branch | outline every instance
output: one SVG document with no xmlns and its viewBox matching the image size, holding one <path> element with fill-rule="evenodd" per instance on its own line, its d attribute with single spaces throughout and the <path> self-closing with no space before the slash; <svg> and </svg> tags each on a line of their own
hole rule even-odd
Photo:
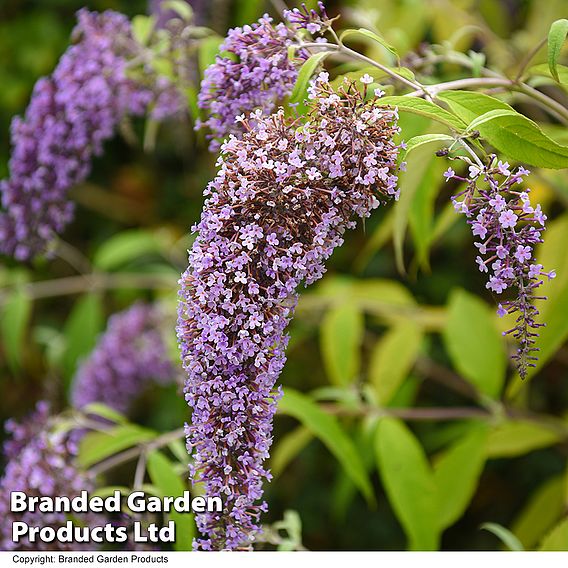
<svg viewBox="0 0 568 568">
<path fill-rule="evenodd" d="M 425 89 L 430 96 L 435 97 L 442 91 L 452 90 L 481 87 L 502 87 L 506 89 L 523 93 L 539 104 L 555 116 L 565 124 L 568 124 L 568 109 L 557 101 L 523 82 L 517 82 L 509 79 L 496 77 L 483 77 L 479 78 L 467 78 L 426 86 Z M 411 97 L 423 96 L 420 92 L 416 91 L 405 95 Z"/>
<path fill-rule="evenodd" d="M 411 81 L 400 75 L 388 67 L 342 44 L 322 43 L 313 42 L 299 44 L 299 47 L 306 48 L 318 48 L 333 52 L 345 54 L 354 59 L 358 59 L 381 70 L 386 74 L 416 91 L 418 91 L 422 94 L 427 94 L 424 87 L 419 83 Z"/>
<path fill-rule="evenodd" d="M 172 442 L 185 436 L 185 428 L 181 428 L 168 432 L 149 442 L 140 444 L 120 453 L 116 454 L 105 460 L 89 468 L 89 472 L 95 476 L 105 472 L 134 459 L 138 457 L 143 453 L 147 454 L 152 451 L 165 446 Z"/>
<path fill-rule="evenodd" d="M 175 288 L 177 282 L 169 276 L 156 274 L 122 273 L 112 274 L 108 273 L 92 273 L 85 275 L 81 275 L 17 285 L 32 299 L 38 299 L 59 296 L 77 294 L 95 290 L 101 290 L 127 288 L 142 289 L 152 289 Z M 7 286 L 0 289 L 0 295 L 13 288 L 15 286 Z"/>
</svg>

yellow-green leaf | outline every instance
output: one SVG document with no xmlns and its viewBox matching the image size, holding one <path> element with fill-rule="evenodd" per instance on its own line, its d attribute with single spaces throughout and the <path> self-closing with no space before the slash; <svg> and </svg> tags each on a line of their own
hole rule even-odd
<svg viewBox="0 0 568 568">
<path fill-rule="evenodd" d="M 146 442 L 155 438 L 156 433 L 148 429 L 131 424 L 119 425 L 104 431 L 90 432 L 84 435 L 80 443 L 79 449 L 78 462 L 81 466 L 86 468 L 111 456 L 133 446 Z"/>
<path fill-rule="evenodd" d="M 333 383 L 339 385 L 349 385 L 359 373 L 360 365 L 360 350 L 364 332 L 364 320 L 362 312 L 354 302 L 349 302 L 330 309 L 325 315 L 321 325 L 320 341 L 322 354 L 328 376 Z"/>
<path fill-rule="evenodd" d="M 154 26 L 155 22 L 155 18 L 153 16 L 137 15 L 132 18 L 132 34 L 134 38 L 137 42 L 143 46 L 147 45 L 149 39 L 152 33 Z"/>
<path fill-rule="evenodd" d="M 182 495 L 187 488 L 180 478 L 175 469 L 174 464 L 159 451 L 152 451 L 147 458 L 147 469 L 153 484 L 161 491 L 162 497 L 169 496 L 177 497 Z M 192 542 L 196 532 L 195 524 L 193 514 L 189 513 L 181 513 L 173 510 L 167 514 L 170 519 L 174 521 L 176 528 L 176 540 L 174 546 L 175 551 L 188 551 L 192 549 Z"/>
<path fill-rule="evenodd" d="M 559 475 L 549 480 L 539 487 L 531 496 L 512 526 L 512 530 L 518 537 L 526 549 L 532 549 L 561 517 L 566 505 L 565 489 L 566 483 L 563 475 Z"/>
<path fill-rule="evenodd" d="M 396 107 L 401 111 L 420 115 L 431 119 L 459 132 L 463 131 L 466 125 L 460 118 L 429 101 L 423 99 L 403 96 L 387 96 L 376 100 L 377 104 L 381 105 Z"/>
<path fill-rule="evenodd" d="M 493 97 L 480 93 L 465 91 L 449 91 L 440 93 L 438 97 L 446 102 L 454 112 L 464 120 L 471 123 L 481 116 L 491 112 L 490 120 L 483 120 L 474 128 L 479 131 L 482 137 L 503 154 L 513 159 L 538 167 L 560 169 L 568 167 L 568 147 L 557 143 L 546 135 L 536 123 L 516 111 L 512 107 Z M 509 111 L 501 113 L 496 111 Z"/>
<path fill-rule="evenodd" d="M 545 538 L 542 542 L 539 548 L 539 551 L 568 551 L 568 518 L 566 518 L 556 526 Z"/>
<path fill-rule="evenodd" d="M 278 477 L 285 470 L 288 465 L 306 446 L 313 438 L 312 432 L 304 426 L 299 426 L 289 433 L 281 437 L 276 444 L 271 454 L 270 468 L 274 478 Z"/>
<path fill-rule="evenodd" d="M 300 69 L 294 88 L 290 96 L 289 102 L 293 104 L 298 104 L 298 111 L 300 115 L 305 107 L 304 102 L 307 98 L 307 92 L 310 80 L 315 71 L 329 54 L 329 52 L 323 51 L 311 55 L 304 63 Z"/>
<path fill-rule="evenodd" d="M 95 345 L 99 334 L 103 327 L 103 308 L 101 298 L 97 293 L 90 293 L 80 298 L 75 304 L 65 324 L 64 333 L 66 344 L 63 356 L 63 368 L 67 383 L 71 379 L 81 361 L 88 355 Z"/>
<path fill-rule="evenodd" d="M 32 301 L 28 294 L 21 287 L 17 287 L 7 298 L 4 304 L 0 320 L 0 330 L 3 344 L 3 348 L 8 362 L 14 371 L 20 368 L 22 360 L 22 355 L 24 348 L 24 341 L 32 310 Z"/>
<path fill-rule="evenodd" d="M 163 250 L 163 244 L 157 235 L 148 231 L 135 229 L 121 232 L 115 235 L 103 243 L 96 252 L 93 261 L 94 266 L 101 270 L 106 271 L 114 270 L 127 263 L 147 254 L 158 253 Z"/>
<path fill-rule="evenodd" d="M 485 424 L 477 424 L 472 427 L 471 431 L 448 449 L 437 459 L 434 465 L 434 478 L 440 495 L 439 510 L 439 521 L 442 529 L 452 525 L 462 516 L 474 494 L 486 460 L 486 446 L 488 430 Z"/>
<path fill-rule="evenodd" d="M 438 550 L 440 534 L 438 516 L 438 495 L 433 474 L 425 454 L 419 442 L 408 428 L 401 421 L 391 418 L 383 418 L 379 423 L 376 434 L 375 448 L 379 470 L 384 487 L 390 502 L 409 539 L 409 547 L 413 550 Z"/>
<path fill-rule="evenodd" d="M 453 137 L 445 134 L 436 134 L 428 134 L 415 136 L 410 139 L 406 142 L 406 146 L 405 157 L 411 152 L 422 145 L 441 142 L 446 143 L 452 143 L 456 140 Z"/>
<path fill-rule="evenodd" d="M 553 22 L 550 28 L 548 36 L 548 63 L 552 76 L 559 82 L 559 77 L 557 67 L 557 62 L 561 52 L 563 44 L 568 33 L 568 19 L 560 19 L 554 22 Z"/>
<path fill-rule="evenodd" d="M 305 395 L 291 389 L 287 388 L 283 397 L 279 403 L 279 412 L 294 417 L 299 421 L 315 436 L 322 441 L 327 448 L 336 458 L 342 466 L 346 473 L 368 501 L 372 503 L 374 499 L 372 487 L 367 473 L 361 458 L 353 442 L 344 430 L 337 418 L 327 413 Z"/>
<path fill-rule="evenodd" d="M 398 51 L 383 38 L 377 34 L 367 29 L 363 28 L 358 29 L 349 29 L 345 30 L 341 33 L 339 38 L 342 42 L 348 37 L 355 35 L 359 35 L 369 39 L 379 44 L 389 51 L 398 61 L 399 59 Z"/>
<path fill-rule="evenodd" d="M 535 450 L 550 446 L 558 442 L 562 437 L 556 430 L 538 423 L 524 420 L 511 420 L 498 425 L 489 435 L 487 445 L 487 452 L 489 458 L 513 457 L 520 456 Z"/>
<path fill-rule="evenodd" d="M 398 390 L 412 368 L 414 364 L 419 351 L 423 336 L 422 329 L 414 322 L 410 320 L 404 320 L 388 331 L 377 343 L 372 353 L 369 368 L 369 380 L 373 385 L 379 405 L 387 405 Z"/>
<path fill-rule="evenodd" d="M 461 375 L 470 382 L 481 392 L 496 399 L 500 394 L 505 376 L 507 361 L 502 338 L 496 326 L 496 316 L 483 301 L 463 290 L 455 290 L 450 296 L 448 307 L 448 317 L 443 336 L 445 345 L 454 366 Z"/>
</svg>

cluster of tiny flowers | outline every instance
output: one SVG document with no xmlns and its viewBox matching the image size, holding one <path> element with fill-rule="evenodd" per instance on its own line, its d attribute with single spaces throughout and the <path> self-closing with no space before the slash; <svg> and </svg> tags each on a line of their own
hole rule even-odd
<svg viewBox="0 0 568 568">
<path fill-rule="evenodd" d="M 67 189 L 85 179 L 89 172 L 92 156 L 101 154 L 104 141 L 112 136 L 117 125 L 126 114 L 141 115 L 153 104 L 158 118 L 179 109 L 180 100 L 173 86 L 167 79 L 154 77 L 154 81 L 145 80 L 143 84 L 129 77 L 128 64 L 139 52 L 140 47 L 132 37 L 130 21 L 121 14 L 109 11 L 99 14 L 81 10 L 78 14 L 78 24 L 73 33 L 74 43 L 62 57 L 52 76 L 40 79 L 36 84 L 24 118 L 16 117 L 12 124 L 11 134 L 13 149 L 10 164 L 10 178 L 0 182 L 3 210 L 0 214 L 0 251 L 23 261 L 44 252 L 56 235 L 60 233 L 73 217 L 73 204 L 67 200 Z"/>
<path fill-rule="evenodd" d="M 171 382 L 175 376 L 175 370 L 168 353 L 160 328 L 160 311 L 154 306 L 138 303 L 124 311 L 113 315 L 110 319 L 108 327 L 90 356 L 80 367 L 74 380 L 72 394 L 72 403 L 78 409 L 94 402 L 100 402 L 120 412 L 126 412 L 137 397 L 151 382 L 156 381 L 161 384 Z"/>
<path fill-rule="evenodd" d="M 313 9 L 309 9 L 305 4 L 301 4 L 301 8 L 294 8 L 290 10 L 284 10 L 283 15 L 285 19 L 297 28 L 306 30 L 312 34 L 321 34 L 328 30 L 331 27 L 332 21 L 328 16 L 324 5 L 322 1 L 318 2 L 319 12 Z"/>
<path fill-rule="evenodd" d="M 286 327 L 293 314 L 299 283 L 311 284 L 324 274 L 324 262 L 343 241 L 344 230 L 356 226 L 355 218 L 368 216 L 375 207 L 397 196 L 396 162 L 399 148 L 392 140 L 398 132 L 396 111 L 378 106 L 375 99 L 366 100 L 367 86 L 361 92 L 348 80 L 336 93 L 331 87 L 326 73 L 321 73 L 311 88 L 308 114 L 304 123 L 298 118 L 286 118 L 282 109 L 267 117 L 260 111 L 238 118 L 245 133 L 240 140 L 232 135 L 222 147 L 218 174 L 206 190 L 207 198 L 200 222 L 193 229 L 198 235 L 189 256 L 189 267 L 181 277 L 177 333 L 187 374 L 186 399 L 192 410 L 192 424 L 187 427 L 188 450 L 195 457 L 191 475 L 194 482 L 202 482 L 207 495 L 225 495 L 224 512 L 197 515 L 198 528 L 205 537 L 194 544 L 201 549 L 232 549 L 250 547 L 259 529 L 259 515 L 267 506 L 261 500 L 263 479 L 270 479 L 270 473 L 263 467 L 272 439 L 272 420 L 281 391 L 275 385 L 285 361 Z"/>
<path fill-rule="evenodd" d="M 93 479 L 76 468 L 73 464 L 77 454 L 77 446 L 67 434 L 53 432 L 50 423 L 48 403 L 39 402 L 34 413 L 20 424 L 11 420 L 7 421 L 5 427 L 11 438 L 4 445 L 5 456 L 8 460 L 3 477 L 0 481 L 0 516 L 3 520 L 0 524 L 0 550 L 72 550 L 93 548 L 93 544 L 86 542 L 78 542 L 66 543 L 55 540 L 50 543 L 39 541 L 32 543 L 25 539 L 15 544 L 12 539 L 12 522 L 21 521 L 35 527 L 52 527 L 56 529 L 64 525 L 68 519 L 66 513 L 29 512 L 15 513 L 10 510 L 10 494 L 14 491 L 23 491 L 29 496 L 45 496 L 49 497 L 64 496 L 74 497 L 79 495 L 82 490 L 92 491 L 94 487 Z M 100 514 L 87 513 L 79 515 L 77 519 L 82 525 L 95 526 L 105 523 Z"/>
<path fill-rule="evenodd" d="M 292 92 L 298 73 L 298 68 L 308 57 L 307 51 L 299 49 L 295 51 L 295 60 L 289 59 L 288 48 L 293 42 L 295 32 L 283 24 L 273 25 L 270 17 L 266 14 L 257 23 L 230 30 L 219 51 L 229 53 L 217 57 L 216 62 L 206 69 L 198 100 L 199 107 L 205 110 L 208 118 L 204 123 L 198 123 L 197 127 L 207 127 L 210 131 L 210 151 L 218 151 L 221 142 L 230 134 L 239 136 L 242 132 L 241 124 L 234 122 L 237 116 L 258 109 L 268 113 L 274 109 L 277 102 Z"/>
<path fill-rule="evenodd" d="M 473 234 L 478 240 L 475 244 L 479 252 L 476 261 L 480 271 L 487 274 L 488 280 L 486 287 L 497 295 L 511 293 L 512 297 L 499 303 L 497 314 L 502 317 L 508 314 L 517 314 L 515 326 L 504 334 L 511 334 L 519 343 L 519 348 L 513 356 L 521 378 L 525 378 L 529 367 L 534 367 L 535 353 L 539 350 L 535 346 L 536 330 L 544 324 L 535 322 L 538 311 L 532 300 L 546 298 L 535 295 L 535 291 L 543 282 L 542 277 L 554 278 L 555 272 L 545 272 L 542 265 L 537 263 L 534 257 L 534 247 L 542 241 L 541 235 L 545 228 L 546 215 L 542 211 L 540 205 L 532 206 L 529 195 L 530 189 L 518 188 L 529 171 L 521 167 L 513 170 L 507 162 L 497 161 L 497 157 L 491 156 L 488 166 L 470 165 L 468 178 L 457 175 L 450 167 L 444 174 L 445 180 L 454 179 L 467 183 L 466 189 L 452 198 L 456 210 L 466 215 Z"/>
</svg>

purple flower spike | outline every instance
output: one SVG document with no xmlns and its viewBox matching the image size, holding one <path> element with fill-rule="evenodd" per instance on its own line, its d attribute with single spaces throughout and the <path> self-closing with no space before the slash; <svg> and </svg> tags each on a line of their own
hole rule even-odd
<svg viewBox="0 0 568 568">
<path fill-rule="evenodd" d="M 73 464 L 77 454 L 77 447 L 71 437 L 65 434 L 53 432 L 50 426 L 49 405 L 45 402 L 40 402 L 33 414 L 20 424 L 10 420 L 6 422 L 6 430 L 12 437 L 4 444 L 4 453 L 9 460 L 0 483 L 0 516 L 3 520 L 0 524 L 0 550 L 28 550 L 32 551 L 53 550 L 88 550 L 98 547 L 90 542 L 60 542 L 56 540 L 50 543 L 39 540 L 32 543 L 25 539 L 17 543 L 12 541 L 12 522 L 21 521 L 35 527 L 52 527 L 56 529 L 65 525 L 68 518 L 67 513 L 48 513 L 37 511 L 18 513 L 11 512 L 9 495 L 13 491 L 23 491 L 29 496 L 43 496 L 52 497 L 61 496 L 76 497 L 83 490 L 90 492 L 94 491 L 94 478 L 78 470 Z M 89 526 L 103 525 L 108 521 L 103 514 L 87 513 L 76 515 L 80 523 Z"/>
<path fill-rule="evenodd" d="M 40 79 L 36 84 L 24 118 L 14 118 L 11 131 L 13 149 L 10 161 L 10 178 L 0 182 L 1 203 L 4 211 L 0 213 L 0 252 L 23 261 L 45 252 L 55 237 L 62 232 L 73 216 L 73 205 L 67 198 L 67 191 L 88 176 L 92 158 L 102 153 L 103 143 L 112 136 L 117 125 L 127 114 L 142 115 L 150 104 L 154 104 L 156 119 L 180 110 L 181 99 L 168 79 L 149 77 L 150 86 L 143 86 L 127 76 L 127 63 L 139 53 L 139 47 L 132 37 L 130 22 L 121 14 L 110 11 L 99 14 L 84 10 L 78 11 L 78 24 L 73 33 L 74 43 L 61 58 L 52 76 Z"/>
<path fill-rule="evenodd" d="M 198 234 L 189 256 L 189 267 L 181 277 L 177 332 L 187 377 L 185 397 L 192 410 L 192 424 L 188 428 L 188 449 L 194 455 L 193 482 L 203 482 L 206 495 L 224 497 L 224 513 L 197 515 L 197 525 L 204 538 L 196 542 L 196 548 L 219 550 L 250 547 L 259 529 L 259 515 L 267 506 L 261 502 L 263 479 L 270 479 L 270 474 L 263 466 L 272 441 L 272 420 L 281 390 L 274 387 L 284 364 L 288 338 L 284 331 L 293 315 L 299 284 L 311 284 L 325 273 L 324 262 L 343 241 L 344 230 L 354 227 L 356 217 L 367 217 L 374 208 L 398 195 L 396 171 L 397 148 L 392 139 L 398 131 L 395 111 L 378 105 L 375 100 L 366 101 L 354 83 L 348 82 L 335 93 L 323 72 L 311 88 L 309 123 L 285 117 L 282 109 L 269 117 L 258 111 L 242 122 L 245 132 L 241 140 L 233 136 L 223 145 L 219 172 L 206 191 L 207 198 L 200 222 L 194 229 Z"/>
<path fill-rule="evenodd" d="M 121 412 L 126 412 L 134 400 L 152 380 L 162 384 L 171 383 L 175 376 L 175 369 L 168 356 L 166 346 L 159 328 L 161 316 L 157 308 L 139 303 L 122 312 L 113 315 L 110 319 L 108 327 L 90 356 L 80 367 L 74 380 L 71 398 L 74 406 L 79 409 L 93 402 L 101 402 Z"/>
<path fill-rule="evenodd" d="M 271 18 L 266 15 L 255 24 L 230 30 L 226 39 L 220 49 L 220 53 L 227 52 L 231 56 L 218 56 L 216 62 L 207 68 L 201 87 L 198 100 L 199 106 L 206 111 L 209 119 L 197 126 L 210 128 L 210 151 L 217 151 L 222 141 L 230 134 L 237 136 L 242 135 L 242 127 L 237 118 L 241 115 L 259 109 L 268 113 L 272 111 L 277 103 L 292 92 L 298 73 L 298 68 L 308 57 L 306 50 L 295 50 L 296 64 L 288 58 L 288 49 L 294 37 L 294 31 L 282 24 L 274 26 Z"/>
<path fill-rule="evenodd" d="M 535 366 L 537 348 L 535 344 L 538 334 L 536 330 L 544 325 L 535 321 L 539 312 L 531 301 L 544 298 L 536 296 L 534 292 L 542 283 L 542 277 L 546 275 L 541 264 L 531 264 L 535 245 L 543 241 L 541 236 L 546 218 L 539 205 L 533 208 L 530 203 L 529 190 L 521 191 L 515 188 L 530 171 L 520 167 L 514 172 L 507 162 L 497 161 L 494 155 L 487 167 L 471 166 L 467 190 L 452 198 L 457 211 L 465 213 L 474 235 L 484 241 L 474 243 L 483 257 L 478 256 L 476 260 L 481 271 L 488 273 L 487 288 L 499 295 L 508 290 L 516 290 L 515 297 L 500 302 L 497 312 L 500 317 L 516 312 L 515 326 L 506 332 L 518 340 L 519 346 L 513 358 L 516 362 L 520 377 L 525 379 L 529 368 Z"/>
</svg>

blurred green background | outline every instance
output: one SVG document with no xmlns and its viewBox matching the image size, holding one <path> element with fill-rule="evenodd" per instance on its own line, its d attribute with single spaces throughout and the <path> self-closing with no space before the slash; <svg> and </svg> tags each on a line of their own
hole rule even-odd
<svg viewBox="0 0 568 568">
<path fill-rule="evenodd" d="M 428 150 L 416 153 L 401 181 L 402 189 L 415 196 L 408 205 L 408 231 L 396 254 L 393 237 L 397 209 L 383 209 L 347 237 L 345 245 L 334 254 L 323 282 L 304 295 L 291 328 L 291 342 L 282 383 L 341 409 L 343 427 L 358 444 L 378 501 L 370 508 L 323 445 L 288 416 L 276 418 L 274 452 L 276 480 L 267 486 L 268 523 L 282 518 L 287 509 L 297 510 L 302 522 L 303 545 L 314 550 L 397 550 L 406 548 L 406 538 L 374 465 L 373 446 L 366 433 L 373 427 L 372 416 L 348 415 L 360 393 L 369 391 L 383 406 L 401 408 L 479 408 L 468 389 L 481 391 L 484 408 L 498 407 L 506 376 L 512 379 L 512 368 L 505 369 L 507 344 L 500 337 L 493 301 L 475 264 L 476 252 L 467 225 L 447 210 L 451 191 L 440 176 L 448 164 Z M 63 238 L 74 247 L 69 256 L 22 267 L 6 259 L 0 269 L 2 321 L 0 421 L 28 413 L 38 399 L 49 398 L 59 410 L 65 408 L 66 393 L 77 363 L 92 347 L 108 316 L 139 298 L 157 299 L 171 307 L 170 337 L 175 358 L 173 322 L 176 277 L 184 267 L 189 228 L 200 216 L 203 188 L 214 175 L 214 158 L 188 121 L 162 125 L 154 152 L 142 150 L 144 123 L 134 122 L 135 140 L 118 135 L 95 162 L 88 182 L 73 190 L 78 214 Z M 568 348 L 564 345 L 568 328 L 558 322 L 549 341 L 547 364 L 508 403 L 524 416 L 533 412 L 554 426 L 501 431 L 493 418 L 484 468 L 465 514 L 443 533 L 442 550 L 489 550 L 502 546 L 496 536 L 478 527 L 491 521 L 512 529 L 529 549 L 565 514 L 568 503 Z M 411 67 L 418 62 L 435 80 L 450 80 L 466 74 L 461 65 L 428 60 L 427 44 L 436 44 L 438 54 L 456 51 L 466 54 L 473 66 L 486 65 L 512 77 L 524 55 L 545 36 L 552 21 L 568 15 L 567 0 L 383 0 L 327 2 L 330 13 L 342 13 L 341 27 L 367 26 L 380 31 Z M 51 71 L 67 45 L 77 8 L 114 9 L 132 16 L 147 11 L 146 1 L 2 0 L 0 4 L 0 177 L 6 177 L 9 154 L 9 126 L 12 115 L 24 113 L 35 80 Z M 171 286 L 129 287 L 61 294 L 61 289 L 36 286 L 33 301 L 23 308 L 11 291 L 19 284 L 75 277 L 77 263 L 89 266 L 121 234 L 136 243 L 149 236 L 153 244 L 108 265 L 113 274 L 151 275 L 171 281 Z M 568 182 L 564 171 L 534 171 L 529 181 L 536 200 L 542 202 L 551 222 L 553 243 L 545 252 L 548 267 L 558 270 L 559 279 L 547 286 L 554 310 L 568 320 L 566 255 Z M 160 430 L 174 429 L 188 419 L 188 411 L 175 387 L 145 393 L 131 419 Z M 434 457 L 470 432 L 470 420 L 411 420 L 407 422 L 429 456 Z M 252 21 L 273 5 L 258 1 L 216 2 L 215 20 L 208 23 L 216 30 Z M 562 141 L 567 141 L 566 130 L 523 99 L 508 100 Z M 432 130 L 427 119 L 403 115 L 401 121 L 405 138 Z M 390 393 L 376 386 L 386 373 L 394 383 Z M 375 57 L 385 56 L 364 43 L 357 46 Z M 564 96 L 555 86 L 543 85 L 554 97 Z M 486 61 L 467 54 L 470 50 L 485 53 Z M 545 62 L 545 50 L 540 50 L 534 64 Z M 128 468 L 116 474 L 119 481 L 131 474 Z M 537 495 L 534 510 L 526 509 Z"/>
</svg>

